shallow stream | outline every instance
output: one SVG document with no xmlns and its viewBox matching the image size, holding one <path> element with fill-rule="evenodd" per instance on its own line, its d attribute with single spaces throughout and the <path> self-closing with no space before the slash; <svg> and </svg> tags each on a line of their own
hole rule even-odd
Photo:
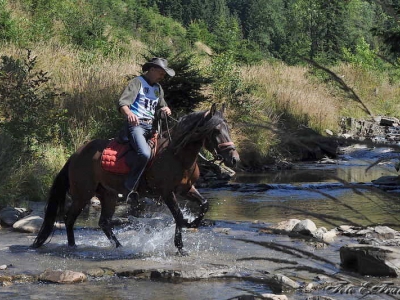
<svg viewBox="0 0 400 300">
<path fill-rule="evenodd" d="M 381 191 L 370 182 L 384 175 L 398 176 L 392 163 L 378 165 L 366 172 L 366 168 L 377 159 L 388 153 L 388 149 L 360 149 L 349 152 L 334 164 L 302 164 L 291 170 L 257 175 L 239 174 L 226 186 L 198 189 L 210 201 L 210 210 L 205 217 L 215 225 L 201 227 L 198 231 L 188 230 L 184 232 L 184 244 L 190 255 L 186 257 L 179 257 L 173 244 L 174 224 L 168 211 L 163 207 L 151 210 L 151 218 L 145 217 L 117 227 L 115 231 L 123 247 L 119 249 L 113 248 L 102 232 L 97 228 L 98 211 L 92 208 L 81 216 L 75 232 L 78 247 L 72 250 L 66 246 L 66 234 L 64 230 L 56 230 L 50 242 L 37 250 L 29 249 L 35 236 L 6 229 L 0 230 L 0 265 L 7 264 L 9 269 L 0 272 L 0 276 L 10 274 L 38 275 L 47 269 L 80 271 L 86 273 L 90 270 L 99 269 L 112 271 L 101 276 L 89 276 L 89 280 L 83 283 L 69 285 L 21 281 L 0 288 L 0 299 L 125 299 L 237 299 L 271 293 L 287 295 L 289 299 L 315 299 L 326 296 L 338 299 L 392 299 L 396 296 L 381 294 L 364 295 L 359 291 L 363 283 L 379 284 L 388 280 L 384 278 L 365 278 L 342 269 L 340 265 L 339 248 L 346 243 L 355 242 L 351 238 L 340 236 L 333 243 L 323 247 L 305 240 L 284 235 L 268 234 L 261 231 L 271 224 L 290 219 L 311 219 L 318 227 L 323 226 L 329 229 L 342 225 L 385 225 L 400 230 L 400 201 L 398 192 L 389 193 Z M 303 285 L 320 280 L 318 276 L 326 276 L 340 283 L 351 282 L 354 286 L 352 295 L 342 290 L 322 289 L 307 292 L 302 289 L 287 289 L 280 291 L 269 279 L 271 274 L 282 274 Z M 399 279 L 390 279 L 392 285 L 400 287 Z"/>
</svg>

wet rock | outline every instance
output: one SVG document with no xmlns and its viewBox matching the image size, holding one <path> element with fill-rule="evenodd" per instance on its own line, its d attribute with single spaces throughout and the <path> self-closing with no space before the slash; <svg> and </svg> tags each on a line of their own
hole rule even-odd
<svg viewBox="0 0 400 300">
<path fill-rule="evenodd" d="M 6 207 L 0 211 L 0 223 L 1 223 L 6 226 L 13 226 L 14 223 L 26 216 L 31 212 L 25 208 L 20 208 Z"/>
<path fill-rule="evenodd" d="M 262 294 L 262 299 L 271 300 L 286 300 L 288 299 L 286 295 L 282 295 L 270 294 Z"/>
<path fill-rule="evenodd" d="M 292 230 L 292 232 L 310 236 L 311 235 L 317 230 L 317 228 L 314 222 L 308 219 L 305 219 L 296 224 Z"/>
<path fill-rule="evenodd" d="M 291 220 L 287 220 L 283 221 L 271 226 L 270 228 L 274 230 L 288 232 L 292 231 L 293 229 L 297 224 L 301 222 L 300 220 L 296 219 L 289 219 Z"/>
<path fill-rule="evenodd" d="M 338 230 L 344 232 L 345 232 L 351 229 L 353 227 L 349 225 L 342 225 L 338 227 Z"/>
<path fill-rule="evenodd" d="M 112 276 L 115 274 L 113 270 L 109 269 L 99 268 L 101 267 L 97 268 L 90 269 L 85 273 L 88 275 L 92 277 L 98 278 L 101 277 L 108 276 Z"/>
<path fill-rule="evenodd" d="M 384 239 L 392 239 L 396 237 L 396 236 L 400 237 L 399 233 L 395 230 L 389 227 L 385 226 L 377 226 L 372 228 L 367 228 L 371 230 L 370 231 L 366 233 L 366 237 Z"/>
<path fill-rule="evenodd" d="M 396 239 L 400 239 L 400 233 L 392 228 L 385 226 L 366 227 L 366 228 L 351 226 L 342 225 L 338 229 L 342 235 L 353 237 L 363 237 L 372 239 L 387 240 Z"/>
<path fill-rule="evenodd" d="M 85 273 L 88 275 L 92 277 L 103 277 L 104 275 L 104 270 L 101 268 L 93 268 L 95 269 L 90 269 Z"/>
<path fill-rule="evenodd" d="M 274 276 L 273 274 L 273 279 L 277 282 L 282 286 L 282 290 L 285 290 L 285 288 L 296 289 L 300 288 L 300 284 L 286 276 L 281 274 L 275 274 Z"/>
<path fill-rule="evenodd" d="M 25 274 L 18 274 L 13 276 L 13 282 L 18 283 L 32 283 L 36 281 L 37 281 L 37 276 Z"/>
<path fill-rule="evenodd" d="M 12 276 L 8 275 L 1 275 L 0 273 L 0 282 L 12 282 L 13 279 Z"/>
<path fill-rule="evenodd" d="M 399 119 L 398 119 L 394 117 L 390 117 L 382 116 L 379 123 L 380 126 L 394 126 L 395 124 L 399 124 Z"/>
<path fill-rule="evenodd" d="M 46 281 L 58 283 L 76 283 L 83 282 L 87 280 L 87 278 L 85 274 L 80 272 L 76 272 L 68 270 L 63 271 L 55 270 L 47 270 L 39 276 L 39 280 L 44 281 Z"/>
<path fill-rule="evenodd" d="M 43 222 L 42 218 L 38 216 L 28 216 L 14 223 L 13 228 L 18 231 L 30 233 L 37 233 L 39 230 Z"/>
<path fill-rule="evenodd" d="M 371 181 L 374 185 L 383 186 L 396 186 L 400 185 L 400 177 L 398 176 L 383 176 L 379 178 Z"/>
<path fill-rule="evenodd" d="M 319 227 L 313 234 L 313 236 L 317 239 L 322 241 L 326 243 L 332 243 L 337 235 L 337 233 L 336 229 L 329 230 L 329 231 L 324 227 Z"/>
<path fill-rule="evenodd" d="M 334 229 L 331 230 L 323 234 L 323 236 L 322 240 L 327 243 L 331 243 L 334 242 L 334 241 L 337 236 L 337 231 Z"/>
<path fill-rule="evenodd" d="M 345 268 L 353 270 L 362 275 L 397 277 L 400 273 L 400 249 L 393 247 L 364 245 L 350 244 L 340 248 L 340 255 L 341 265 Z"/>
<path fill-rule="evenodd" d="M 307 293 L 309 293 L 316 289 L 316 284 L 314 283 L 309 283 L 304 287 L 304 291 Z"/>
</svg>

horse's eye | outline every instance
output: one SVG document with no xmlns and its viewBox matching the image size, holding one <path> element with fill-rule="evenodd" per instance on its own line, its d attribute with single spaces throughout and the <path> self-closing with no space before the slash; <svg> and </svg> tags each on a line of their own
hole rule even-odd
<svg viewBox="0 0 400 300">
<path fill-rule="evenodd" d="M 221 130 L 217 128 L 214 129 L 214 134 L 219 135 L 217 134 L 221 134 Z"/>
</svg>

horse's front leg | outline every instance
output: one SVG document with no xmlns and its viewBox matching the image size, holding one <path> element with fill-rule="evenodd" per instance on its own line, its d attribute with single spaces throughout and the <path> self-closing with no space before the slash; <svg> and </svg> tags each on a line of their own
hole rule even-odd
<svg viewBox="0 0 400 300">
<path fill-rule="evenodd" d="M 98 191 L 98 197 L 101 202 L 101 213 L 99 221 L 99 225 L 107 237 L 110 241 L 112 243 L 118 248 L 118 247 L 122 246 L 113 232 L 112 227 L 111 221 L 114 213 L 117 199 L 115 195 L 111 192 L 107 190 L 102 187 L 100 187 Z"/>
<path fill-rule="evenodd" d="M 198 203 L 200 208 L 199 216 L 189 223 L 188 227 L 192 228 L 196 228 L 200 226 L 200 224 L 209 208 L 209 205 L 207 199 L 203 197 L 193 185 L 192 185 L 190 189 L 187 194 L 187 198 L 194 201 Z"/>
<path fill-rule="evenodd" d="M 189 254 L 183 249 L 182 232 L 182 227 L 185 226 L 187 227 L 189 225 L 187 220 L 184 219 L 181 209 L 179 207 L 178 202 L 173 192 L 172 192 L 165 197 L 163 197 L 166 205 L 167 205 L 171 212 L 174 218 L 176 224 L 174 242 L 175 245 L 178 249 L 179 254 L 185 256 Z"/>
</svg>

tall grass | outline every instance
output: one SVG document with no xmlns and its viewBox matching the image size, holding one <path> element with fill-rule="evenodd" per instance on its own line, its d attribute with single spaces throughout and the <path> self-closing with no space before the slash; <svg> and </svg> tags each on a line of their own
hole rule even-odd
<svg viewBox="0 0 400 300">
<path fill-rule="evenodd" d="M 306 125 L 320 132 L 326 129 L 336 130 L 337 128 L 340 104 L 340 99 L 331 94 L 329 90 L 323 85 L 314 82 L 308 77 L 309 68 L 298 66 L 288 66 L 282 63 L 263 63 L 262 65 L 245 68 L 242 73 L 244 80 L 257 86 L 257 89 L 253 92 L 256 96 L 263 100 L 263 105 L 273 111 L 275 115 L 286 116 L 290 115 L 298 123 L 303 123 L 308 120 Z"/>
<path fill-rule="evenodd" d="M 342 64 L 334 68 L 335 73 L 341 76 L 348 86 L 353 89 L 356 94 L 361 98 L 364 103 L 373 114 L 374 115 L 383 115 L 400 118 L 400 82 L 395 77 L 393 77 L 390 70 L 382 72 L 366 70 L 351 64 Z M 348 98 L 341 96 L 341 107 L 340 114 L 344 116 L 358 118 L 363 118 L 367 117 L 364 112 L 359 103 L 357 103 Z M 396 73 L 399 71 L 394 69 Z"/>
<path fill-rule="evenodd" d="M 290 150 L 286 149 L 284 140 L 301 125 L 308 127 L 321 134 L 327 129 L 337 132 L 340 107 L 340 99 L 332 94 L 327 87 L 322 84 L 314 82 L 309 75 L 309 68 L 297 66 L 288 66 L 283 63 L 275 62 L 265 62 L 261 65 L 245 67 L 241 69 L 241 78 L 249 89 L 249 95 L 243 101 L 251 103 L 251 109 L 246 117 L 240 117 L 246 122 L 238 130 L 241 154 L 248 165 L 257 166 L 272 162 L 285 161 L 290 157 Z"/>
</svg>

